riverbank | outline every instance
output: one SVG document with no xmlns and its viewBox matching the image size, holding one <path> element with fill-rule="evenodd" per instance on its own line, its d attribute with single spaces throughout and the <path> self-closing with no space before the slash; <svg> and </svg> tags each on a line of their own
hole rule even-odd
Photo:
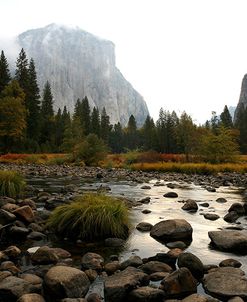
<svg viewBox="0 0 247 302">
<path fill-rule="evenodd" d="M 247 283 L 244 277 L 247 271 L 246 253 L 240 254 L 239 245 L 246 251 L 247 245 L 247 238 L 245 234 L 247 229 L 246 219 L 247 211 L 244 201 L 246 186 L 246 174 L 227 173 L 208 176 L 135 171 L 120 169 L 107 169 L 88 167 L 66 166 L 24 165 L 1 164 L 0 169 L 18 170 L 28 181 L 28 189 L 24 197 L 16 199 L 1 198 L 1 223 L 4 227 L 5 234 L 1 234 L 0 263 L 0 302 L 16 301 L 21 302 L 78 302 L 89 301 L 93 302 L 104 301 L 95 295 L 89 297 L 90 293 L 105 295 L 106 302 L 130 301 L 149 302 L 161 302 L 171 300 L 188 302 L 227 301 L 238 295 L 237 301 L 246 301 Z M 55 207 L 72 201 L 74 197 L 89 190 L 94 191 L 104 190 L 114 196 L 122 196 L 123 200 L 129 200 L 132 229 L 127 241 L 109 239 L 101 242 L 70 242 L 69 238 L 63 238 L 58 241 L 45 228 L 45 221 Z M 162 225 L 163 234 L 174 228 L 173 237 L 156 238 L 155 230 L 161 222 L 169 226 Z M 237 212 L 229 223 L 225 218 L 230 212 Z M 219 247 L 211 246 L 211 240 Z M 8 242 L 3 244 L 4 235 Z M 234 242 L 230 249 L 229 242 Z M 181 228 L 185 230 L 181 236 Z M 233 239 L 240 238 L 240 242 Z"/>
<path fill-rule="evenodd" d="M 0 163 L 0 170 L 5 169 L 18 171 L 25 177 L 37 176 L 48 177 L 64 177 L 96 179 L 100 179 L 105 181 L 116 180 L 134 181 L 139 183 L 143 182 L 147 182 L 152 179 L 161 179 L 165 181 L 179 181 L 192 182 L 196 184 L 200 184 L 203 183 L 214 187 L 234 185 L 234 186 L 247 188 L 247 173 L 243 174 L 229 172 L 219 173 L 212 175 L 190 174 L 159 172 L 145 172 L 141 170 L 133 170 L 118 168 L 114 168 L 88 167 L 84 167 L 69 165 L 51 165 L 29 164 L 22 164 L 22 165 L 11 163 Z"/>
</svg>

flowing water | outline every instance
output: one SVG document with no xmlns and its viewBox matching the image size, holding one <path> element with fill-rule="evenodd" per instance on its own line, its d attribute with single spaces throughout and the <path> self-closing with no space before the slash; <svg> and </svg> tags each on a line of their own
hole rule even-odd
<svg viewBox="0 0 247 302">
<path fill-rule="evenodd" d="M 82 179 L 73 181 L 81 190 L 92 190 L 107 185 L 112 189 L 109 194 L 116 195 L 120 195 L 135 200 L 139 200 L 145 197 L 151 197 L 150 204 L 142 204 L 130 210 L 131 220 L 133 227 L 131 234 L 128 239 L 125 246 L 120 249 L 109 249 L 100 244 L 96 245 L 88 244 L 71 245 L 66 242 L 53 242 L 52 246 L 60 246 L 71 251 L 75 257 L 83 254 L 88 251 L 98 252 L 106 257 L 113 253 L 119 253 L 121 260 L 125 259 L 134 254 L 138 255 L 142 258 L 153 256 L 157 253 L 170 251 L 165 245 L 157 241 L 150 236 L 148 232 L 141 232 L 134 228 L 140 222 L 144 221 L 153 224 L 157 223 L 162 220 L 180 218 L 186 219 L 192 225 L 193 231 L 193 241 L 186 250 L 194 254 L 200 258 L 204 264 L 219 264 L 219 262 L 227 258 L 233 258 L 239 260 L 242 264 L 242 268 L 247 274 L 247 258 L 246 256 L 218 251 L 210 247 L 210 240 L 208 236 L 208 231 L 219 230 L 228 227 L 241 227 L 247 230 L 247 221 L 245 216 L 238 219 L 237 223 L 230 224 L 224 221 L 223 218 L 227 212 L 232 203 L 243 201 L 242 190 L 236 187 L 218 187 L 215 192 L 209 192 L 203 187 L 192 183 L 178 182 L 173 182 L 175 188 L 171 189 L 167 186 L 167 182 L 152 180 L 146 184 L 141 184 L 121 181 L 117 182 L 95 182 L 89 183 Z M 29 183 L 38 188 L 53 192 L 59 192 L 64 185 L 71 184 L 71 179 L 62 178 L 58 179 L 50 179 L 52 178 L 40 179 L 30 179 Z M 197 201 L 199 208 L 196 213 L 189 213 L 181 209 L 183 203 L 180 201 L 192 199 Z M 214 213 L 220 216 L 219 220 L 211 221 L 206 219 L 201 215 L 207 213 Z M 178 198 L 166 198 L 162 196 L 169 191 L 173 191 L 178 194 Z M 226 198 L 227 202 L 222 204 L 215 201 L 220 197 Z M 146 215 L 141 212 L 146 208 L 152 212 Z M 151 189 L 142 189 L 142 185 L 149 185 Z M 207 202 L 210 207 L 204 207 L 200 205 Z"/>
</svg>

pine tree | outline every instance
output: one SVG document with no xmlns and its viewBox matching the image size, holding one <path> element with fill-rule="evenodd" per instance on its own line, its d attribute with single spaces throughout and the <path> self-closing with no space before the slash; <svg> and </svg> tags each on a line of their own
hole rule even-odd
<svg viewBox="0 0 247 302">
<path fill-rule="evenodd" d="M 113 129 L 114 130 L 110 132 L 109 143 L 110 148 L 113 153 L 120 153 L 124 151 L 124 136 L 122 127 L 120 123 L 118 121 L 118 123 L 114 125 Z"/>
<path fill-rule="evenodd" d="M 29 78 L 28 89 L 26 92 L 26 107 L 28 111 L 27 124 L 27 136 L 29 139 L 38 140 L 40 132 L 40 99 L 39 88 L 37 82 L 37 78 L 34 61 L 35 60 L 31 59 L 30 62 L 28 70 Z"/>
<path fill-rule="evenodd" d="M 82 114 L 81 119 L 82 125 L 84 132 L 85 135 L 88 135 L 90 132 L 90 127 L 91 129 L 90 122 L 90 118 L 91 120 L 90 113 L 90 108 L 87 96 L 85 96 L 82 100 L 81 110 Z"/>
<path fill-rule="evenodd" d="M 110 119 L 106 112 L 105 108 L 104 106 L 101 113 L 100 130 L 100 136 L 104 141 L 107 145 L 109 141 L 110 130 L 111 131 Z"/>
<path fill-rule="evenodd" d="M 4 54 L 3 50 L 1 51 L 0 62 L 0 94 L 8 83 L 9 83 L 11 79 L 9 69 L 7 60 Z"/>
<path fill-rule="evenodd" d="M 90 121 L 91 127 L 91 131 L 89 132 L 96 134 L 99 138 L 100 136 L 100 116 L 98 108 L 94 107 L 91 115 L 91 123 Z"/>
<path fill-rule="evenodd" d="M 22 48 L 17 59 L 16 64 L 15 78 L 19 83 L 20 86 L 24 91 L 26 95 L 28 90 L 29 84 L 29 75 L 28 64 L 28 60 L 25 52 L 23 48 Z"/>
<path fill-rule="evenodd" d="M 146 119 L 142 128 L 143 144 L 144 151 L 145 150 L 155 150 L 156 144 L 157 144 L 156 139 L 156 131 L 154 122 L 152 118 L 148 115 Z"/>
<path fill-rule="evenodd" d="M 53 101 L 53 97 L 51 92 L 51 88 L 49 82 L 47 81 L 44 87 L 43 93 L 43 97 L 41 107 L 41 132 L 40 141 L 42 144 L 46 144 L 51 146 L 54 141 L 54 120 Z"/>
<path fill-rule="evenodd" d="M 227 106 L 225 105 L 224 109 L 220 116 L 221 124 L 226 128 L 233 128 L 233 125 L 232 118 L 229 111 Z"/>
<path fill-rule="evenodd" d="M 134 116 L 132 114 L 129 119 L 128 124 L 126 130 L 126 144 L 128 149 L 132 150 L 136 149 L 138 146 L 139 141 L 137 129 L 136 121 Z"/>
</svg>

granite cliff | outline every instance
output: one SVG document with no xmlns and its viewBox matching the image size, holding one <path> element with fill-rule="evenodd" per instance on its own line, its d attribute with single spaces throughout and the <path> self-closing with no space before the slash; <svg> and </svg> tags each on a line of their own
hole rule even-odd
<svg viewBox="0 0 247 302">
<path fill-rule="evenodd" d="M 240 94 L 239 101 L 234 114 L 234 120 L 236 120 L 236 115 L 237 117 L 238 112 L 242 105 L 243 105 L 245 109 L 247 106 L 247 74 L 245 74 L 243 79 L 242 82 Z"/>
<path fill-rule="evenodd" d="M 115 55 L 114 44 L 110 41 L 99 38 L 78 28 L 71 28 L 54 24 L 51 24 L 46 27 L 27 31 L 18 36 L 18 44 L 23 47 L 29 58 L 34 58 L 40 87 L 44 87 L 44 83 L 48 80 L 50 82 L 55 102 L 54 103 L 56 109 L 65 105 L 72 112 L 77 99 L 87 96 L 91 107 L 96 106 L 101 110 L 104 106 L 109 115 L 112 123 L 121 122 L 124 126 L 128 121 L 129 117 L 132 113 L 136 118 L 137 123 L 141 125 L 148 114 L 148 108 L 143 98 L 122 75 L 115 64 Z"/>
</svg>

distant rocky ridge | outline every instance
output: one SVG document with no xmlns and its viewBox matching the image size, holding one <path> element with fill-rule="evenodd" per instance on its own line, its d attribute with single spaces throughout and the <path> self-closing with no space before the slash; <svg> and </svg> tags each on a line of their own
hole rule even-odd
<svg viewBox="0 0 247 302">
<path fill-rule="evenodd" d="M 245 74 L 243 80 L 242 79 L 242 84 L 241 88 L 239 101 L 235 111 L 234 117 L 234 121 L 235 120 L 239 110 L 243 103 L 245 109 L 247 106 L 247 74 Z"/>
<path fill-rule="evenodd" d="M 62 108 L 65 104 L 72 113 L 76 99 L 87 96 L 91 107 L 96 106 L 100 110 L 105 107 L 112 123 L 120 121 L 122 125 L 126 125 L 131 114 L 135 116 L 138 125 L 142 124 L 149 112 L 146 104 L 143 98 L 122 75 L 115 65 L 115 55 L 114 44 L 110 41 L 101 39 L 93 35 L 78 28 L 70 28 L 54 24 L 51 24 L 46 27 L 27 31 L 18 36 L 18 43 L 26 52 L 29 58 L 34 58 L 40 87 L 44 87 L 44 83 L 48 80 L 50 82 L 55 102 L 55 109 Z"/>
</svg>

